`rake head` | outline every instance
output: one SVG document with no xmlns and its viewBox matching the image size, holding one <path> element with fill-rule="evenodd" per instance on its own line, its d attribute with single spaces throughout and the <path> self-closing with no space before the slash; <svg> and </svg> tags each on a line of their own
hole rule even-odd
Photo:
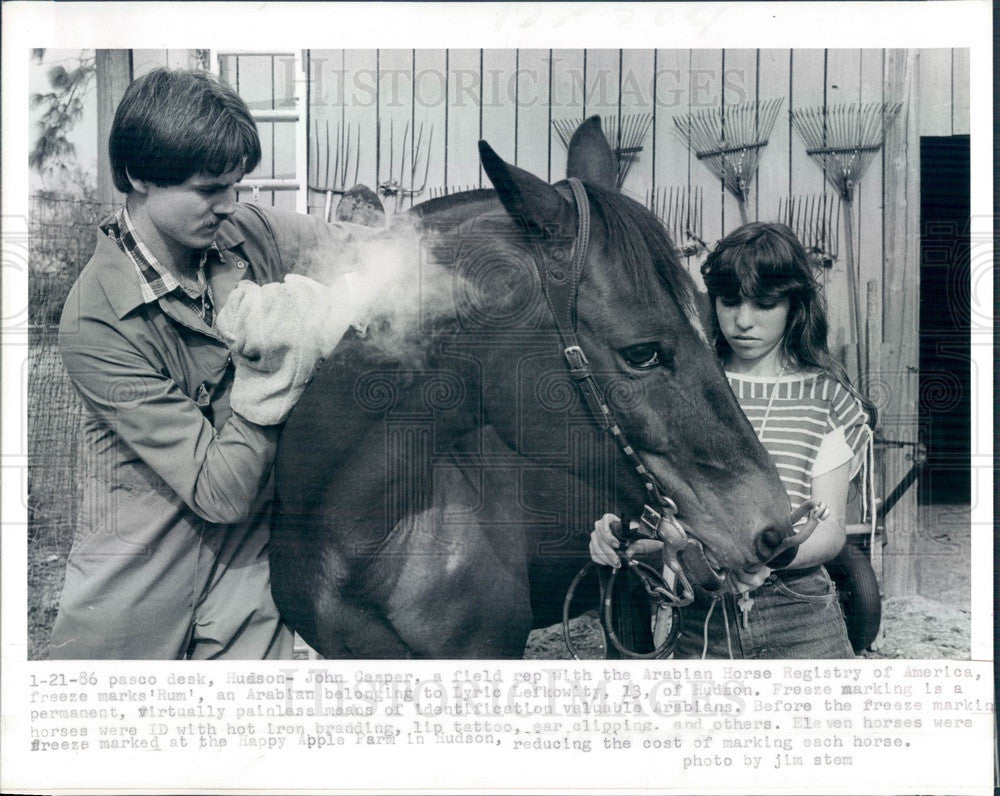
<svg viewBox="0 0 1000 796">
<path fill-rule="evenodd" d="M 762 102 L 751 102 L 700 111 L 673 117 L 677 134 L 714 175 L 722 181 L 725 187 L 742 205 L 749 198 L 749 189 L 756 171 L 762 151 L 766 146 L 783 101 L 781 98 Z"/>
<path fill-rule="evenodd" d="M 845 104 L 822 108 L 801 109 L 791 112 L 793 125 L 805 144 L 807 153 L 823 170 L 827 180 L 845 202 L 852 201 L 855 188 L 874 157 L 884 144 L 885 133 L 897 117 L 902 107 L 902 103 L 868 103 L 864 104 Z"/>
<path fill-rule="evenodd" d="M 660 219 L 671 238 L 680 255 L 684 257 L 697 256 L 709 250 L 703 239 L 703 221 L 704 215 L 702 191 L 700 187 L 672 187 L 668 188 L 658 188 L 647 194 L 646 206 Z"/>
<path fill-rule="evenodd" d="M 396 211 L 400 208 L 403 199 L 415 197 L 423 192 L 426 186 L 430 160 L 429 154 L 433 137 L 433 125 L 427 125 L 425 138 L 425 124 L 421 121 L 415 135 L 410 123 L 406 123 L 398 146 L 399 156 L 397 161 L 397 143 L 391 118 L 388 132 L 389 144 L 388 176 L 379 175 L 378 188 L 383 197 L 395 199 Z M 379 125 L 378 137 L 381 142 L 381 125 Z M 421 167 L 423 172 L 420 176 Z"/>
<path fill-rule="evenodd" d="M 630 114 L 619 117 L 611 115 L 601 117 L 601 129 L 616 155 L 618 164 L 617 187 L 621 188 L 632 166 L 637 160 L 641 152 L 652 121 L 652 114 Z M 553 119 L 552 124 L 563 146 L 567 149 L 574 133 L 584 120 L 580 118 L 573 119 Z"/>
<path fill-rule="evenodd" d="M 778 220 L 790 227 L 804 247 L 815 267 L 830 268 L 837 259 L 839 254 L 840 201 L 828 194 L 783 196 L 779 201 Z"/>
</svg>

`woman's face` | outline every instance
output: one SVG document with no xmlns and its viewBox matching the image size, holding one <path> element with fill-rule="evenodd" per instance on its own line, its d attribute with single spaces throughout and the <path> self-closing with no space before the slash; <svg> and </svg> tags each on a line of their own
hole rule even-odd
<svg viewBox="0 0 1000 796">
<path fill-rule="evenodd" d="M 733 356 L 746 365 L 763 363 L 773 357 L 776 364 L 780 359 L 781 344 L 786 328 L 790 304 L 787 296 L 772 299 L 741 297 L 737 299 L 718 296 L 715 300 L 715 308 L 721 332 L 731 347 Z"/>
</svg>

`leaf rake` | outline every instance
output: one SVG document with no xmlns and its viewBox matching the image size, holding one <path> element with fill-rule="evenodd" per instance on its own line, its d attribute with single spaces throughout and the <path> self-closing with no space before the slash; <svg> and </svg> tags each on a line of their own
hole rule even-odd
<svg viewBox="0 0 1000 796">
<path fill-rule="evenodd" d="M 737 200 L 742 224 L 748 222 L 747 205 L 750 188 L 763 150 L 766 146 L 783 101 L 781 98 L 759 102 L 750 102 L 699 111 L 674 117 L 675 131 L 696 156 Z"/>
</svg>

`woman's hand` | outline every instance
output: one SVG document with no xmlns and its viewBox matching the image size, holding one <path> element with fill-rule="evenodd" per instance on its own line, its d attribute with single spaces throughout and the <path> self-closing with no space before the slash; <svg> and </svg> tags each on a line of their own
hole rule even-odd
<svg viewBox="0 0 1000 796">
<path fill-rule="evenodd" d="M 621 520 L 615 515 L 608 513 L 596 521 L 590 539 L 589 549 L 592 560 L 596 563 L 617 568 L 621 563 L 618 551 L 622 543 L 616 534 L 621 535 Z M 648 539 L 641 539 L 631 543 L 625 551 L 625 555 L 629 557 L 659 551 L 664 544 L 660 541 Z M 638 527 L 638 523 L 633 522 L 632 527 Z"/>
<path fill-rule="evenodd" d="M 807 533 L 813 531 L 821 521 L 828 519 L 831 514 L 829 507 L 823 501 L 817 501 L 805 518 L 800 524 L 796 525 L 794 529 L 796 533 Z"/>
</svg>

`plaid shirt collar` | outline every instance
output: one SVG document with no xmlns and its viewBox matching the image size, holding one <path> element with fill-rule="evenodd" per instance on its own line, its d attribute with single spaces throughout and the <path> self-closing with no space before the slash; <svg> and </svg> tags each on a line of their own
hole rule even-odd
<svg viewBox="0 0 1000 796">
<path fill-rule="evenodd" d="M 209 326 L 213 324 L 214 317 L 212 296 L 207 277 L 207 263 L 210 256 L 221 258 L 221 253 L 215 242 L 202 252 L 196 275 L 198 288 L 194 289 L 181 284 L 173 274 L 162 266 L 153 254 L 136 234 L 126 207 L 123 205 L 100 225 L 100 229 L 128 256 L 137 271 L 143 303 L 152 303 L 177 290 L 198 311 Z"/>
</svg>

